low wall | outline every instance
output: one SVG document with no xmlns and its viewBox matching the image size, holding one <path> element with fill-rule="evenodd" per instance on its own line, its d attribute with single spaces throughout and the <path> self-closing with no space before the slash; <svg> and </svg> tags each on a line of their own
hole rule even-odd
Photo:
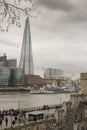
<svg viewBox="0 0 87 130">
<path fill-rule="evenodd" d="M 42 129 L 47 130 L 45 129 L 54 127 L 55 123 L 56 123 L 56 119 L 52 118 L 48 118 L 50 119 L 44 119 L 36 121 L 29 122 L 15 125 L 15 126 L 10 127 L 6 127 L 1 129 L 0 130 L 44 130 Z"/>
</svg>

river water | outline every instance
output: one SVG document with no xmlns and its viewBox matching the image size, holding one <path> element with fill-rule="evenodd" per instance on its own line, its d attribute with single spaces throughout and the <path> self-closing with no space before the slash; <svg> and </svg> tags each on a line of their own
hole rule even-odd
<svg viewBox="0 0 87 130">
<path fill-rule="evenodd" d="M 68 101 L 70 98 L 70 94 L 33 94 L 25 93 L 21 92 L 23 93 L 17 92 L 3 92 L 1 93 L 0 94 L 0 110 L 4 109 L 15 108 L 13 109 L 21 108 L 25 108 L 39 106 L 46 105 L 59 104 L 65 102 L 63 101 Z"/>
</svg>

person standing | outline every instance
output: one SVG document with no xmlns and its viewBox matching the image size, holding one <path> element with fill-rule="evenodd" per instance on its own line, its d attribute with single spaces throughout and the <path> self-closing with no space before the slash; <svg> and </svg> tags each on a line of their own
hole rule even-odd
<svg viewBox="0 0 87 130">
<path fill-rule="evenodd" d="M 13 120 L 12 123 L 12 125 L 15 125 L 15 120 Z"/>
<path fill-rule="evenodd" d="M 0 116 L 0 124 L 2 127 L 2 118 Z"/>
</svg>

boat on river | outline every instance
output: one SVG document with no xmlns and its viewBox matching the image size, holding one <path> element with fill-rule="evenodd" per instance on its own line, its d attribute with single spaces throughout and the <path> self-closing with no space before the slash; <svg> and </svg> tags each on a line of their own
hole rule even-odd
<svg viewBox="0 0 87 130">
<path fill-rule="evenodd" d="M 80 88 L 72 85 L 71 84 L 67 84 L 67 85 L 63 87 L 47 84 L 49 85 L 44 86 L 41 88 L 40 88 L 37 90 L 34 89 L 30 91 L 30 94 L 57 94 L 60 93 L 58 94 L 63 93 L 79 93 L 80 92 Z"/>
<path fill-rule="evenodd" d="M 37 90 L 32 90 L 31 89 L 30 94 L 54 94 L 56 92 L 44 90 L 39 89 Z"/>
</svg>

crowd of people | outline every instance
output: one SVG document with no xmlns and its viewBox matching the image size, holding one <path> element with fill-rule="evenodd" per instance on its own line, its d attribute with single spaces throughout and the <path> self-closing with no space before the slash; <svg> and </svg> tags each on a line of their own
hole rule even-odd
<svg viewBox="0 0 87 130">
<path fill-rule="evenodd" d="M 16 124 L 17 123 L 22 123 L 23 122 L 23 118 L 24 120 L 26 116 L 26 112 L 22 111 L 18 110 L 20 109 L 14 110 L 15 109 L 11 109 L 7 110 L 4 110 L 0 111 L 0 125 L 1 127 L 4 121 L 4 126 L 6 126 L 11 125 L 11 126 Z M 10 123 L 9 124 L 9 122 L 10 122 Z"/>
<path fill-rule="evenodd" d="M 7 109 L 5 110 L 1 110 L 0 113 L 0 127 L 11 126 L 15 125 L 16 124 L 22 123 L 30 121 L 34 121 L 34 115 L 33 117 L 32 114 L 31 115 L 30 117 L 30 115 L 29 111 L 25 109 L 26 110 L 16 109 Z M 53 107 L 48 105 L 43 105 L 39 111 L 42 110 L 51 110 L 49 109 L 54 108 L 54 105 Z M 43 118 L 47 118 L 55 116 L 51 113 L 49 114 L 44 114 Z M 60 106 L 55 105 L 55 109 L 56 108 L 62 107 Z M 38 116 L 37 119 L 36 117 L 35 117 L 37 121 Z M 32 119 L 31 118 L 31 117 L 32 116 Z M 36 109 L 37 111 L 37 108 Z M 33 109 L 32 110 L 33 112 Z"/>
</svg>

